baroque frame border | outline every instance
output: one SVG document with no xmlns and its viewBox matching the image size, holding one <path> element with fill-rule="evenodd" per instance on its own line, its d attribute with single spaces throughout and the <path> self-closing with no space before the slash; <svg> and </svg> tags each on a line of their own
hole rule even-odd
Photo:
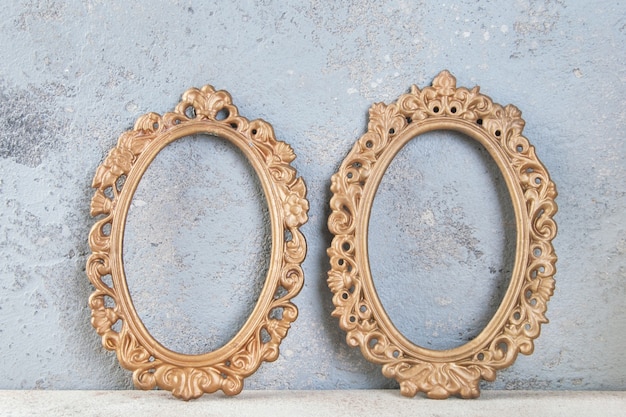
<svg viewBox="0 0 626 417">
<path fill-rule="evenodd" d="M 554 200 L 558 192 L 546 169 L 536 157 L 534 148 L 522 134 L 524 123 L 519 110 L 513 105 L 501 106 L 479 92 L 479 86 L 471 89 L 456 86 L 456 79 L 447 71 L 442 71 L 434 80 L 431 86 L 420 90 L 414 84 L 409 93 L 401 95 L 393 104 L 376 103 L 370 108 L 368 130 L 356 143 L 331 181 L 331 212 L 327 224 L 334 237 L 327 251 L 331 265 L 327 282 L 333 294 L 334 310 L 331 315 L 338 318 L 340 327 L 347 332 L 346 341 L 352 347 L 359 347 L 365 358 L 374 363 L 381 364 L 383 375 L 398 380 L 402 395 L 411 396 L 423 391 L 430 398 L 442 399 L 454 395 L 464 398 L 477 398 L 480 394 L 479 383 L 481 379 L 494 381 L 497 370 L 510 366 L 518 353 L 531 354 L 534 348 L 533 340 L 540 334 L 540 324 L 549 322 L 545 316 L 547 302 L 553 293 L 556 256 L 551 242 L 558 230 L 553 218 L 558 208 Z M 503 174 L 512 200 L 516 218 L 517 242 L 516 258 L 511 280 L 500 306 L 488 324 L 475 339 L 454 349 L 437 351 L 417 346 L 404 337 L 391 322 L 376 292 L 369 265 L 367 242 L 369 219 L 374 196 L 387 167 L 403 146 L 414 137 L 432 130 L 453 130 L 466 134 L 484 145 Z"/>
<path fill-rule="evenodd" d="M 297 307 L 289 301 L 298 294 L 303 284 L 303 273 L 300 266 L 306 255 L 306 242 L 298 228 L 307 221 L 308 204 L 305 183 L 289 163 L 296 158 L 292 148 L 284 142 L 276 140 L 271 124 L 259 119 L 251 121 L 239 115 L 229 93 L 207 85 L 200 89 L 192 88 L 186 91 L 174 111 L 163 115 L 148 113 L 137 120 L 133 129 L 122 134 L 116 145 L 97 169 L 92 185 L 97 190 L 91 201 L 90 214 L 98 217 L 89 234 L 89 242 L 92 253 L 88 259 L 86 269 L 88 277 L 96 289 L 89 298 L 91 321 L 107 350 L 115 351 L 121 366 L 133 372 L 133 380 L 136 387 L 143 389 L 159 388 L 172 391 L 174 396 L 187 400 L 220 390 L 231 396 L 242 391 L 244 378 L 255 372 L 263 361 L 275 361 L 278 357 L 280 343 L 298 314 Z M 267 200 L 271 220 L 272 244 L 271 259 L 263 288 L 251 315 L 233 339 L 214 351 L 199 355 L 186 355 L 169 350 L 152 337 L 140 319 L 132 303 L 123 267 L 122 248 L 124 229 L 129 206 L 138 184 L 147 168 L 161 149 L 178 139 L 198 132 L 222 137 L 234 144 L 244 153 L 259 177 Z"/>
</svg>

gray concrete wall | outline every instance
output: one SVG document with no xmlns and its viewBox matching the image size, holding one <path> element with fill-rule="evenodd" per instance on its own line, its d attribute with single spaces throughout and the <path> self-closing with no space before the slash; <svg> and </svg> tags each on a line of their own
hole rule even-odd
<svg viewBox="0 0 626 417">
<path fill-rule="evenodd" d="M 142 113 L 170 111 L 187 88 L 207 84 L 229 91 L 244 117 L 265 119 L 273 125 L 278 138 L 291 144 L 298 156 L 294 164 L 307 183 L 311 218 L 303 228 L 310 248 L 303 266 L 307 283 L 295 301 L 301 313 L 281 347 L 279 361 L 265 365 L 245 383 L 251 389 L 331 389 L 395 387 L 346 343 L 332 312 L 331 294 L 325 284 L 330 236 L 326 229 L 330 178 L 355 141 L 366 129 L 368 107 L 374 102 L 392 102 L 413 83 L 425 87 L 440 70 L 449 69 L 463 86 L 478 85 L 498 103 L 518 105 L 527 123 L 525 131 L 558 186 L 557 286 L 534 355 L 522 357 L 483 388 L 605 390 L 626 390 L 626 327 L 625 100 L 626 6 L 618 1 L 406 2 L 278 2 L 262 0 L 236 3 L 57 1 L 34 1 L 4 3 L 0 24 L 0 368 L 0 389 L 115 389 L 131 387 L 130 372 L 120 369 L 114 354 L 105 352 L 89 322 L 87 299 L 92 290 L 84 271 L 88 249 L 90 184 L 96 169 L 116 140 Z M 413 341 L 436 350 L 459 345 L 478 334 L 498 305 L 508 281 L 515 248 L 510 203 L 495 164 L 473 140 L 438 131 L 416 139 L 401 151 L 385 176 L 373 208 L 370 243 L 375 283 L 394 323 Z M 129 216 L 124 257 L 137 310 L 159 341 L 176 350 L 193 354 L 214 349 L 230 338 L 249 313 L 262 285 L 269 249 L 266 206 L 257 180 L 244 158 L 223 140 L 194 137 L 178 141 L 160 153 L 142 181 Z"/>
</svg>

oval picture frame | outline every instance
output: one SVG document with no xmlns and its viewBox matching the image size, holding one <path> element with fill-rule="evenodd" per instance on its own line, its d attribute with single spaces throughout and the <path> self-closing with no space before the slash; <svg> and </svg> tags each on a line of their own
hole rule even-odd
<svg viewBox="0 0 626 417">
<path fill-rule="evenodd" d="M 351 347 L 359 347 L 366 360 L 382 365 L 383 376 L 398 380 L 402 395 L 412 396 L 421 391 L 431 398 L 443 399 L 452 395 L 474 399 L 480 395 L 479 383 L 481 379 L 494 381 L 497 370 L 510 366 L 518 353 L 531 354 L 534 348 L 533 340 L 540 334 L 540 324 L 549 322 L 545 316 L 548 301 L 553 293 L 556 256 L 551 242 L 558 230 L 553 218 L 558 208 L 554 200 L 558 192 L 546 169 L 536 157 L 534 148 L 522 134 L 524 123 L 519 110 L 513 105 L 501 106 L 479 92 L 479 86 L 470 89 L 456 86 L 456 79 L 447 71 L 442 71 L 434 80 L 431 86 L 420 90 L 414 85 L 393 104 L 376 103 L 369 110 L 368 130 L 355 144 L 331 180 L 331 212 L 327 224 L 334 237 L 327 251 L 331 265 L 327 282 L 333 294 L 334 316 L 338 318 L 340 327 L 347 332 L 346 341 Z M 369 265 L 367 239 L 370 214 L 374 197 L 382 178 L 390 163 L 403 146 L 413 138 L 432 130 L 453 130 L 470 136 L 485 147 L 501 171 L 512 199 L 516 219 L 517 237 L 516 256 L 511 281 L 499 308 L 479 335 L 468 343 L 449 350 L 432 350 L 413 344 L 392 324 L 376 292 Z"/>
<path fill-rule="evenodd" d="M 242 391 L 244 378 L 255 372 L 263 361 L 275 361 L 279 354 L 279 345 L 298 314 L 297 308 L 290 300 L 299 293 L 304 280 L 301 265 L 306 253 L 306 242 L 298 228 L 307 221 L 308 204 L 305 184 L 290 164 L 295 158 L 292 148 L 284 142 L 276 140 L 272 126 L 261 119 L 251 121 L 239 115 L 229 93 L 207 85 L 200 89 L 192 88 L 186 91 L 174 111 L 162 115 L 150 113 L 139 118 L 133 128 L 120 136 L 117 144 L 97 169 L 92 185 L 96 191 L 91 201 L 90 214 L 98 217 L 89 234 L 90 255 L 86 267 L 88 278 L 96 288 L 89 298 L 91 321 L 107 350 L 115 351 L 121 365 L 132 372 L 135 386 L 142 389 L 160 388 L 171 391 L 175 397 L 187 400 L 220 390 L 231 396 Z M 132 303 L 123 266 L 122 251 L 125 224 L 131 200 L 146 169 L 160 151 L 172 141 L 194 134 L 207 134 L 222 137 L 237 146 L 252 165 L 261 183 L 267 200 L 271 222 L 272 242 L 271 257 L 264 285 L 254 308 L 244 325 L 230 341 L 214 351 L 198 355 L 183 354 L 169 350 L 152 337 L 139 317 Z"/>
</svg>

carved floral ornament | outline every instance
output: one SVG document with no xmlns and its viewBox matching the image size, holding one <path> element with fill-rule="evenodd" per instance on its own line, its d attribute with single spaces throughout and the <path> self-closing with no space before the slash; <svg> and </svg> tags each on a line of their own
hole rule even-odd
<svg viewBox="0 0 626 417">
<path fill-rule="evenodd" d="M 304 182 L 289 163 L 296 158 L 289 144 L 276 140 L 272 126 L 263 120 L 250 121 L 240 115 L 229 94 L 207 85 L 201 89 L 192 88 L 185 92 L 175 110 L 162 116 L 152 112 L 139 118 L 133 129 L 122 134 L 117 143 L 97 170 L 92 185 L 96 190 L 91 202 L 91 215 L 99 217 L 88 236 L 92 253 L 87 262 L 87 274 L 95 289 L 89 299 L 92 315 L 92 322 L 106 349 L 115 351 L 121 365 L 132 372 L 134 384 L 141 389 L 159 388 L 172 391 L 173 395 L 186 400 L 219 390 L 231 396 L 242 391 L 244 378 L 255 372 L 263 361 L 275 361 L 278 357 L 279 345 L 298 314 L 296 306 L 290 301 L 300 290 L 303 284 L 301 265 L 306 253 L 306 243 L 298 228 L 307 221 L 308 204 Z M 199 133 L 219 136 L 235 144 L 246 156 L 258 175 L 268 202 L 272 234 L 271 260 L 264 285 L 255 308 L 235 337 L 217 350 L 199 355 L 186 355 L 169 350 L 152 337 L 140 319 L 133 305 L 126 280 L 122 256 L 124 229 L 131 200 L 143 175 L 160 150 L 177 139 Z"/>
<path fill-rule="evenodd" d="M 340 327 L 347 332 L 346 339 L 349 346 L 358 347 L 367 360 L 382 365 L 383 375 L 398 380 L 402 395 L 412 396 L 421 391 L 431 398 L 446 398 L 452 395 L 468 398 L 479 397 L 479 380 L 494 381 L 497 370 L 510 366 L 518 353 L 531 354 L 542 323 L 548 323 L 545 315 L 548 300 L 553 293 L 556 256 L 551 242 L 558 230 L 552 217 L 558 209 L 554 201 L 557 194 L 555 186 L 522 131 L 525 123 L 519 110 L 513 105 L 501 106 L 479 92 L 479 88 L 468 89 L 456 86 L 456 80 L 448 71 L 443 71 L 434 80 L 432 86 L 421 90 L 414 86 L 393 104 L 376 103 L 370 108 L 368 130 L 356 143 L 332 179 L 331 214 L 328 221 L 329 228 L 334 237 L 328 250 L 331 266 L 328 276 L 328 284 L 333 293 L 334 310 L 332 315 L 338 318 Z M 376 292 L 369 265 L 367 239 L 369 219 L 375 193 L 388 166 L 403 146 L 414 137 L 433 130 L 454 130 L 472 137 L 486 148 L 502 172 L 512 199 L 516 219 L 517 237 L 516 257 L 511 281 L 501 304 L 489 323 L 475 339 L 454 349 L 440 351 L 427 349 L 412 343 L 399 332 L 388 317 Z"/>
</svg>

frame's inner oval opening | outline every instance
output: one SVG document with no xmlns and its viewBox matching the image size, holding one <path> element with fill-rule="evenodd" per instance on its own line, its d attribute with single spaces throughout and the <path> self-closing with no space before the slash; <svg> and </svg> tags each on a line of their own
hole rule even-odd
<svg viewBox="0 0 626 417">
<path fill-rule="evenodd" d="M 382 305 L 394 326 L 412 343 L 427 349 L 446 350 L 462 346 L 479 335 L 495 314 L 508 288 L 515 260 L 516 242 L 516 223 L 511 198 L 502 174 L 493 158 L 479 142 L 457 131 L 429 131 L 410 140 L 393 159 L 383 176 L 372 206 L 368 231 L 369 263 L 373 281 Z"/>
<path fill-rule="evenodd" d="M 266 197 L 256 172 L 241 150 L 226 139 L 208 135 L 193 135 L 176 140 L 160 151 L 144 173 L 131 202 L 125 226 L 123 259 L 127 283 L 134 307 L 147 330 L 163 346 L 178 353 L 197 355 L 217 350 L 231 340 L 243 326 L 255 307 L 266 279 L 272 247 L 271 224 Z"/>
</svg>

